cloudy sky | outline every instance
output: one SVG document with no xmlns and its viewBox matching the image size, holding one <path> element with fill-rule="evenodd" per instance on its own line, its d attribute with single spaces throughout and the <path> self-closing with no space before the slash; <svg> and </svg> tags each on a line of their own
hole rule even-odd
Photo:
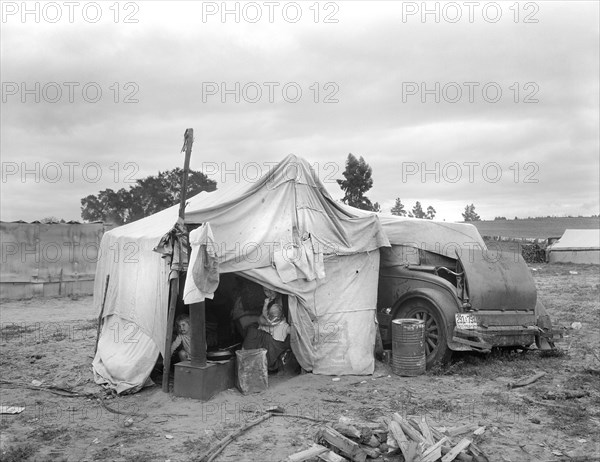
<svg viewBox="0 0 600 462">
<path fill-rule="evenodd" d="M 196 130 L 191 168 L 204 171 L 219 183 L 254 179 L 256 164 L 267 167 L 292 152 L 312 162 L 334 199 L 343 197 L 334 179 L 341 178 L 348 153 L 363 157 L 372 166 L 374 185 L 367 195 L 388 211 L 398 196 L 409 209 L 418 200 L 437 209 L 437 218 L 458 222 L 466 204 L 473 203 L 484 220 L 498 217 L 599 214 L 599 2 L 505 2 L 205 2 L 27 2 L 2 2 L 1 219 L 31 221 L 49 216 L 80 220 L 80 198 L 104 189 L 128 187 L 132 180 L 183 165 L 180 149 L 185 128 Z"/>
</svg>

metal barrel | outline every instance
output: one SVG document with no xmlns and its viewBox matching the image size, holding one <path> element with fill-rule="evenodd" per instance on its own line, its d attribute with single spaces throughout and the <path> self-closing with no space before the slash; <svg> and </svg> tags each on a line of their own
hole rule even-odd
<svg viewBox="0 0 600 462">
<path fill-rule="evenodd" d="M 396 319 L 392 321 L 392 370 L 394 374 L 402 376 L 416 376 L 424 374 L 426 369 L 425 340 L 425 336 L 424 321 L 416 319 Z"/>
</svg>

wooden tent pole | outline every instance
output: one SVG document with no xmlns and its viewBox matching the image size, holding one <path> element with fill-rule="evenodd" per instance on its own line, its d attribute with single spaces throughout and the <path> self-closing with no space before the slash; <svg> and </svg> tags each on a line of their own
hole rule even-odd
<svg viewBox="0 0 600 462">
<path fill-rule="evenodd" d="M 94 356 L 96 355 L 102 326 L 102 323 L 105 305 L 108 288 L 109 285 L 110 275 L 107 275 L 105 285 L 100 313 L 98 318 L 97 331 L 94 352 Z M 62 269 L 61 274 L 62 276 Z"/>
<path fill-rule="evenodd" d="M 171 359 L 171 349 L 173 328 L 178 297 L 179 293 L 179 273 L 177 276 L 170 280 L 169 303 L 166 331 L 165 348 L 165 354 L 163 360 L 163 368 L 162 391 L 168 393 L 169 391 L 169 386 Z M 193 139 L 193 128 L 187 128 L 184 134 L 184 144 L 182 150 L 185 150 L 184 170 L 183 168 L 180 196 L 179 218 L 185 219 L 185 207 L 187 188 L 187 184 Z"/>
<path fill-rule="evenodd" d="M 171 349 L 173 328 L 179 289 L 179 276 L 170 280 L 170 290 L 167 325 L 167 328 L 165 344 L 165 354 L 163 360 L 163 371 L 162 388 L 163 392 L 168 393 L 169 391 L 169 385 L 171 361 Z"/>
</svg>

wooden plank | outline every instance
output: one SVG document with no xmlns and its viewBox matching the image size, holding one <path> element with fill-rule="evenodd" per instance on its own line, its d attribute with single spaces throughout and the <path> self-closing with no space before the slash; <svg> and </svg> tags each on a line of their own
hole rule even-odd
<svg viewBox="0 0 600 462">
<path fill-rule="evenodd" d="M 354 462 L 364 462 L 367 456 L 366 452 L 361 448 L 359 444 L 351 440 L 329 426 L 326 426 L 321 429 L 318 436 L 323 439 L 338 449 L 347 456 Z"/>
<path fill-rule="evenodd" d="M 456 459 L 457 456 L 472 443 L 472 440 L 467 438 L 463 438 L 459 443 L 452 448 L 447 454 L 442 457 L 442 462 L 450 462 Z"/>
<path fill-rule="evenodd" d="M 427 442 L 427 447 L 434 445 L 435 442 L 432 434 L 428 424 L 426 416 L 423 415 L 418 422 L 419 428 L 424 437 Z"/>
<path fill-rule="evenodd" d="M 303 462 L 307 460 L 315 457 L 322 453 L 329 452 L 329 449 L 321 445 L 317 444 L 313 444 L 310 448 L 307 449 L 288 456 L 287 462 Z"/>
</svg>

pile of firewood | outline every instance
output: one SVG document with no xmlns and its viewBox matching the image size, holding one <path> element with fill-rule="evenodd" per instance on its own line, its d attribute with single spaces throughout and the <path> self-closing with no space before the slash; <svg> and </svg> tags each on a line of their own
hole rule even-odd
<svg viewBox="0 0 600 462">
<path fill-rule="evenodd" d="M 545 249 L 535 242 L 534 244 L 522 245 L 521 248 L 521 253 L 526 263 L 544 263 L 546 260 L 546 253 Z"/>
<path fill-rule="evenodd" d="M 429 425 L 426 416 L 406 418 L 395 412 L 391 417 L 381 417 L 377 423 L 354 423 L 343 417 L 335 424 L 321 427 L 315 437 L 316 443 L 310 448 L 287 457 L 288 462 L 318 461 L 331 462 L 341 462 L 346 461 L 365 462 L 367 458 L 381 461 L 430 462 L 440 461 L 488 462 L 488 458 L 476 444 L 477 439 L 486 429 L 475 424 L 469 424 L 451 428 L 437 428 Z M 460 440 L 456 439 L 460 435 L 464 435 Z"/>
</svg>

